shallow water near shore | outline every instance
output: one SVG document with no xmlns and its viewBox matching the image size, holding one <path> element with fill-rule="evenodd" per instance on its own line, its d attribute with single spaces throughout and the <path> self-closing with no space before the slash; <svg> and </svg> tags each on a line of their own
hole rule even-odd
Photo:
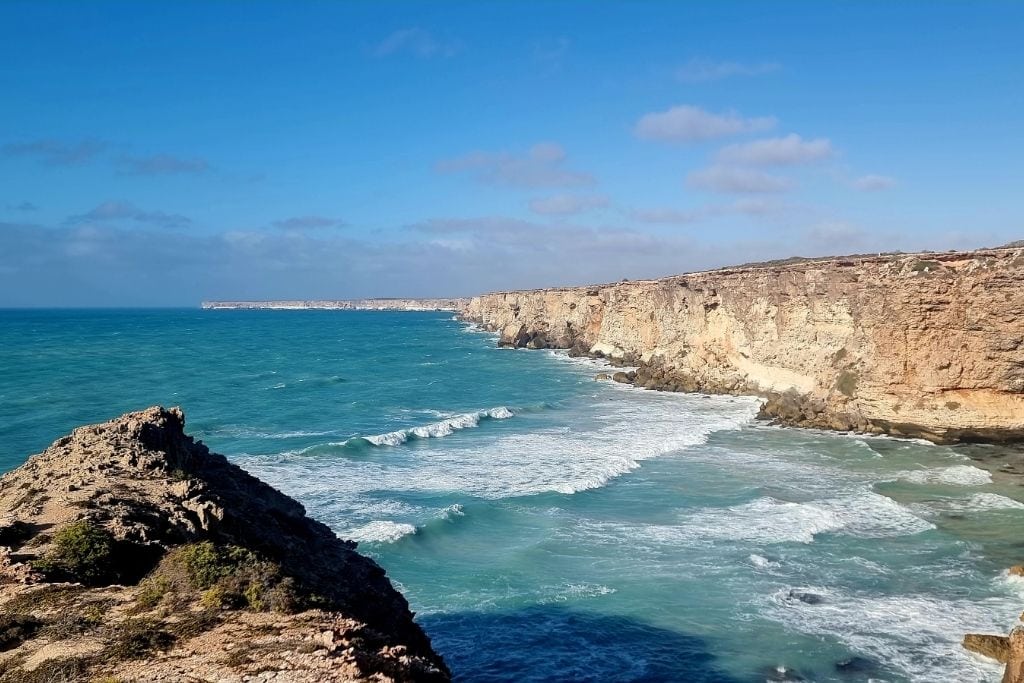
<svg viewBox="0 0 1024 683">
<path fill-rule="evenodd" d="M 72 428 L 157 403 L 185 407 L 189 433 L 305 504 L 309 512 L 378 560 L 403 592 L 459 680 L 894 681 L 999 681 L 1001 667 L 961 650 L 963 632 L 1007 632 L 1024 607 L 1024 582 L 1004 576 L 1003 568 L 1024 559 L 1024 490 L 1013 480 L 994 478 L 960 449 L 903 440 L 781 429 L 755 422 L 756 399 L 648 392 L 593 379 L 602 364 L 554 352 L 497 349 L 493 337 L 436 312 L 184 311 L 0 311 L 0 471 L 10 470 Z"/>
</svg>

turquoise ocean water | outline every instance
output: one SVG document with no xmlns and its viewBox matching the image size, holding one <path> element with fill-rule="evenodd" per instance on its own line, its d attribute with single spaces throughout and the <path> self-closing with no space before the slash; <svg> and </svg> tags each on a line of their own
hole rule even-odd
<svg viewBox="0 0 1024 683">
<path fill-rule="evenodd" d="M 0 311 L 0 472 L 12 468 L 74 427 L 154 404 L 183 406 L 190 433 L 307 505 L 307 510 L 381 562 L 461 681 L 997 681 L 1000 668 L 961 650 L 958 639 L 967 631 L 1006 632 L 1024 607 L 1024 585 L 1002 574 L 1007 565 L 1024 560 L 1024 488 L 996 482 L 958 449 L 907 441 L 780 429 L 757 423 L 755 399 L 647 392 L 592 379 L 602 366 L 549 351 L 500 350 L 492 337 L 438 313 L 165 310 L 161 311 Z"/>
</svg>

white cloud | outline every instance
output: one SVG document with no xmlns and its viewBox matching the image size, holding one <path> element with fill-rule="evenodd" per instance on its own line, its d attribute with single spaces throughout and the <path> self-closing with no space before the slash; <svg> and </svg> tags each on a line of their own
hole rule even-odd
<svg viewBox="0 0 1024 683">
<path fill-rule="evenodd" d="M 477 151 L 458 157 L 439 161 L 436 166 L 437 171 L 444 173 L 469 173 L 479 181 L 488 184 L 522 188 L 551 188 L 584 186 L 594 184 L 594 179 L 591 175 L 565 168 L 564 163 L 567 157 L 564 149 L 556 143 L 547 142 L 534 145 L 525 155 Z"/>
<path fill-rule="evenodd" d="M 777 122 L 773 117 L 745 118 L 732 111 L 719 114 L 713 113 L 692 105 L 679 105 L 662 112 L 654 112 L 646 114 L 640 118 L 635 127 L 634 132 L 640 139 L 673 142 L 696 142 L 743 133 L 767 130 L 775 126 Z"/>
<path fill-rule="evenodd" d="M 786 136 L 752 141 L 748 143 L 730 145 L 720 150 L 717 156 L 718 162 L 754 165 L 795 165 L 815 162 L 830 158 L 834 152 L 831 142 L 825 138 L 805 140 L 795 133 Z"/>
<path fill-rule="evenodd" d="M 788 178 L 771 175 L 760 170 L 718 164 L 689 174 L 686 181 L 688 185 L 694 188 L 725 193 L 776 193 L 788 191 L 795 187 L 795 182 Z"/>
<path fill-rule="evenodd" d="M 548 197 L 531 200 L 529 204 L 530 209 L 535 213 L 543 215 L 571 215 L 594 209 L 609 206 L 609 199 L 603 195 L 582 195 L 560 194 Z"/>
<path fill-rule="evenodd" d="M 774 62 L 765 62 L 748 64 L 731 61 L 716 61 L 705 59 L 694 58 L 676 71 L 676 78 L 682 82 L 693 83 L 715 81 L 735 76 L 757 76 L 772 73 L 781 69 L 781 65 Z"/>
<path fill-rule="evenodd" d="M 896 179 L 891 177 L 882 175 L 868 174 L 855 179 L 852 183 L 853 187 L 861 191 L 868 192 L 890 189 L 897 185 Z"/>
<path fill-rule="evenodd" d="M 373 56 L 380 58 L 405 53 L 424 59 L 435 57 L 451 57 L 458 53 L 462 45 L 456 41 L 442 40 L 436 37 L 429 31 L 420 27 L 410 27 L 395 31 L 375 46 L 372 51 Z"/>
</svg>

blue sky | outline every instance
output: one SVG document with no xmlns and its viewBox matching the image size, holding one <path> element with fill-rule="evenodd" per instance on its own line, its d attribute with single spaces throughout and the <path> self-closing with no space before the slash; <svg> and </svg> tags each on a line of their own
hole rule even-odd
<svg viewBox="0 0 1024 683">
<path fill-rule="evenodd" d="M 194 305 L 202 299 L 465 295 L 492 290 L 648 277 L 768 258 L 893 250 L 968 248 L 1024 239 L 1024 3 L 568 2 L 0 3 L 0 306 Z"/>
</svg>

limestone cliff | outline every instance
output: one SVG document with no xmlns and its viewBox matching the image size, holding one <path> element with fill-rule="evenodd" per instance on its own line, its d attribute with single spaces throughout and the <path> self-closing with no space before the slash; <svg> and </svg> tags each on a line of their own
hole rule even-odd
<svg viewBox="0 0 1024 683">
<path fill-rule="evenodd" d="M 82 427 L 0 479 L 0 681 L 215 681 L 227 683 L 251 680 L 292 682 L 386 680 L 447 681 L 448 671 L 381 568 L 323 525 L 307 517 L 302 506 L 186 436 L 181 411 L 152 408 L 99 425 Z"/>
<path fill-rule="evenodd" d="M 1004 248 L 963 253 L 870 256 L 759 264 L 646 281 L 633 281 L 594 286 L 494 293 L 475 297 L 461 310 L 463 316 L 501 334 L 501 343 L 518 346 L 571 348 L 574 352 L 603 355 L 641 368 L 625 378 L 648 388 L 761 395 L 767 399 L 762 415 L 795 425 L 919 436 L 935 441 L 1024 439 L 1024 248 Z"/>
</svg>

